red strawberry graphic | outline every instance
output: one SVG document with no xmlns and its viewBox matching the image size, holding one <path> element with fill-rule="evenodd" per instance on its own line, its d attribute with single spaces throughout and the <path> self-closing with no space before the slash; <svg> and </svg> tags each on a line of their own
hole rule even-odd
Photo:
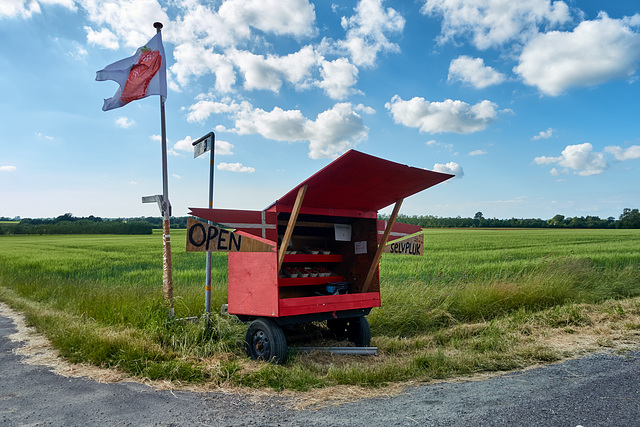
<svg viewBox="0 0 640 427">
<path fill-rule="evenodd" d="M 145 47 L 142 51 L 137 63 L 132 66 L 120 99 L 126 104 L 132 101 L 143 98 L 146 94 L 147 88 L 151 80 L 161 67 L 162 58 L 158 50 L 151 50 Z"/>
</svg>

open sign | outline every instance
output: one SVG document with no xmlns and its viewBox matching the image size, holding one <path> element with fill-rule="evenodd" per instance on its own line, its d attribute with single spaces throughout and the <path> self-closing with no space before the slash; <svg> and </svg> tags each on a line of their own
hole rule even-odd
<svg viewBox="0 0 640 427">
<path fill-rule="evenodd" d="M 186 251 L 191 252 L 274 252 L 274 246 L 264 241 L 249 237 L 244 233 L 239 233 L 207 223 L 201 222 L 188 217 L 187 226 L 187 234 Z"/>
</svg>

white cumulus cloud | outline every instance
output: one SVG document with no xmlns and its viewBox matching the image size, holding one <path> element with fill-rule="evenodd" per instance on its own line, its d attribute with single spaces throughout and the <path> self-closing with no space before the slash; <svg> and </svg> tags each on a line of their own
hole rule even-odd
<svg viewBox="0 0 640 427">
<path fill-rule="evenodd" d="M 127 0 L 92 0 L 82 2 L 82 6 L 88 15 L 89 20 L 101 28 L 107 27 L 114 34 L 127 46 L 135 49 L 143 45 L 157 32 L 151 24 L 155 22 L 170 23 L 169 18 L 158 1 L 150 0 L 131 1 Z"/>
<path fill-rule="evenodd" d="M 485 65 L 483 58 L 474 58 L 464 55 L 451 61 L 449 68 L 448 81 L 458 80 L 470 85 L 478 89 L 482 89 L 494 85 L 500 84 L 506 80 L 506 76 L 493 68 Z"/>
<path fill-rule="evenodd" d="M 119 116 L 121 117 L 117 117 L 115 121 L 117 126 L 124 128 L 129 128 L 133 126 L 136 122 L 135 121 L 124 116 Z"/>
<path fill-rule="evenodd" d="M 308 121 L 305 126 L 305 130 L 309 144 L 309 157 L 316 159 L 323 158 L 334 158 L 354 147 L 368 136 L 368 129 L 364 124 L 360 115 L 355 112 L 350 103 L 338 103 L 331 109 L 320 113 L 315 121 Z"/>
<path fill-rule="evenodd" d="M 531 138 L 533 140 L 547 139 L 551 138 L 554 132 L 554 128 L 553 130 L 550 126 L 548 129 L 544 131 L 540 131 L 538 134 Z"/>
<path fill-rule="evenodd" d="M 382 7 L 382 0 L 360 0 L 353 15 L 342 19 L 346 38 L 338 40 L 324 38 L 317 43 L 309 44 L 285 54 L 269 52 L 274 48 L 267 36 L 289 37 L 299 41 L 317 36 L 315 6 L 307 0 L 227 0 L 223 2 L 198 2 L 194 0 L 175 2 L 170 6 L 176 17 L 170 21 L 165 8 L 156 0 L 144 0 L 133 2 L 126 0 L 87 0 L 82 3 L 91 25 L 84 27 L 90 44 L 113 49 L 123 45 L 137 47 L 147 41 L 155 31 L 148 23 L 156 21 L 164 22 L 163 39 L 173 45 L 173 60 L 168 72 L 168 85 L 171 90 L 179 91 L 191 84 L 192 80 L 213 75 L 214 89 L 217 94 L 233 94 L 241 84 L 244 90 L 265 90 L 279 93 L 285 85 L 301 90 L 321 89 L 330 99 L 340 100 L 357 93 L 358 65 L 372 65 L 380 52 L 398 50 L 398 46 L 386 38 L 391 33 L 402 33 L 404 18 L 394 10 Z M 334 58 L 326 58 L 323 54 L 331 54 Z"/>
<path fill-rule="evenodd" d="M 201 4 L 194 2 L 186 2 L 180 5 L 182 13 L 166 32 L 167 40 L 175 42 L 174 56 L 175 62 L 170 68 L 171 73 L 176 76 L 176 82 L 182 86 L 187 85 L 191 77 L 198 77 L 209 74 L 215 74 L 215 87 L 217 92 L 231 92 L 237 81 L 237 70 L 244 76 L 244 89 L 263 89 L 278 91 L 284 80 L 290 82 L 298 88 L 304 85 L 314 65 L 318 63 L 318 55 L 310 45 L 288 55 L 260 55 L 241 48 L 250 38 L 255 40 L 265 34 L 300 37 L 311 36 L 316 32 L 314 6 L 306 0 L 227 0 L 215 10 L 216 4 Z"/>
<path fill-rule="evenodd" d="M 636 33 L 627 25 L 628 20 L 610 19 L 605 12 L 601 12 L 597 20 L 581 22 L 573 31 L 568 32 L 554 31 L 538 35 L 525 46 L 519 58 L 519 63 L 513 70 L 522 77 L 526 84 L 537 87 L 544 94 L 556 96 L 571 88 L 597 85 L 613 79 L 629 77 L 635 73 L 640 56 L 640 34 Z"/>
<path fill-rule="evenodd" d="M 314 159 L 335 157 L 354 147 L 368 136 L 368 128 L 364 125 L 362 117 L 355 111 L 359 110 L 370 114 L 375 112 L 371 109 L 360 105 L 354 107 L 351 103 L 337 103 L 331 108 L 319 114 L 315 120 L 305 117 L 300 110 L 285 110 L 275 106 L 270 112 L 254 107 L 246 101 L 239 105 L 228 99 L 221 102 L 202 100 L 190 107 L 190 117 L 204 119 L 213 111 L 224 113 L 235 123 L 233 128 L 224 130 L 242 135 L 257 134 L 271 140 L 292 142 L 301 141 L 309 141 L 309 156 Z"/>
<path fill-rule="evenodd" d="M 307 120 L 302 114 L 300 110 L 284 110 L 276 106 L 272 111 L 266 111 L 259 108 L 253 108 L 240 111 L 235 117 L 235 132 L 241 135 L 254 134 L 259 134 L 268 139 L 283 141 L 297 141 L 305 139 L 305 135 L 304 128 Z"/>
<path fill-rule="evenodd" d="M 500 46 L 511 41 L 524 41 L 536 33 L 541 26 L 554 26 L 569 22 L 571 18 L 567 4 L 563 1 L 537 0 L 475 0 L 471 1 L 457 0 L 426 0 L 421 10 L 423 14 L 443 16 L 440 40 L 441 43 L 452 41 L 461 36 L 471 36 L 474 45 L 480 49 Z"/>
<path fill-rule="evenodd" d="M 248 102 L 237 103 L 236 101 L 229 98 L 225 98 L 220 101 L 214 101 L 203 99 L 188 107 L 189 112 L 187 115 L 187 121 L 191 123 L 196 122 L 203 122 L 212 114 L 231 114 L 236 113 L 242 110 L 247 110 L 252 108 Z"/>
<path fill-rule="evenodd" d="M 35 132 L 35 135 L 39 138 L 43 138 L 51 141 L 55 138 L 49 135 L 42 134 L 41 132 Z"/>
<path fill-rule="evenodd" d="M 333 61 L 322 61 L 321 73 L 322 79 L 315 84 L 324 90 L 327 95 L 331 98 L 341 100 L 354 93 L 353 86 L 357 83 L 358 69 L 345 58 L 340 58 Z"/>
<path fill-rule="evenodd" d="M 98 31 L 93 30 L 91 27 L 85 26 L 84 28 L 87 33 L 87 40 L 90 44 L 98 46 L 109 49 L 115 50 L 119 48 L 119 44 L 117 36 L 107 28 L 103 28 Z"/>
<path fill-rule="evenodd" d="M 33 14 L 37 14 L 41 13 L 40 5 L 56 5 L 65 7 L 75 12 L 76 8 L 74 0 L 2 0 L 0 3 L 0 17 L 7 17 L 12 18 L 16 17 L 25 18 L 30 18 Z"/>
<path fill-rule="evenodd" d="M 215 143 L 215 154 L 220 155 L 233 155 L 233 151 L 234 145 L 226 141 L 220 140 L 216 140 Z"/>
<path fill-rule="evenodd" d="M 399 46 L 388 39 L 388 34 L 401 33 L 404 27 L 405 19 L 393 8 L 383 9 L 383 0 L 360 0 L 355 9 L 355 14 L 350 17 L 342 17 L 342 27 L 347 31 L 346 38 L 338 42 L 338 46 L 348 52 L 353 63 L 358 66 L 373 66 L 380 52 L 399 52 Z"/>
<path fill-rule="evenodd" d="M 231 91 L 233 86 L 236 82 L 236 76 L 233 65 L 230 59 L 219 53 L 215 53 L 212 48 L 208 48 L 200 44 L 189 42 L 185 42 L 175 47 L 173 54 L 175 62 L 170 68 L 171 73 L 180 85 L 185 86 L 190 82 L 191 77 L 199 77 L 211 73 L 215 75 L 215 89 L 219 92 L 227 93 Z"/>
<path fill-rule="evenodd" d="M 185 138 L 175 143 L 173 148 L 176 150 L 188 152 L 193 152 L 193 146 L 192 144 L 194 140 L 190 136 L 186 136 Z"/>
<path fill-rule="evenodd" d="M 226 141 L 219 140 L 215 140 L 215 155 L 232 155 L 234 146 L 230 143 Z M 176 150 L 181 151 L 192 153 L 194 152 L 193 142 L 196 140 L 191 138 L 191 136 L 186 136 L 185 138 L 175 143 L 173 148 Z"/>
<path fill-rule="evenodd" d="M 220 5 L 219 14 L 228 26 L 242 29 L 246 32 L 248 27 L 253 27 L 263 32 L 279 35 L 288 35 L 299 36 L 310 35 L 314 32 L 315 16 L 314 6 L 305 0 L 229 0 Z"/>
<path fill-rule="evenodd" d="M 230 163 L 220 162 L 222 163 L 218 164 L 217 169 L 227 171 L 241 173 L 251 173 L 255 172 L 255 168 L 246 166 L 244 166 L 240 163 Z"/>
<path fill-rule="evenodd" d="M 477 156 L 487 154 L 487 151 L 479 149 L 480 150 L 476 150 L 469 152 L 469 156 Z"/>
<path fill-rule="evenodd" d="M 305 46 L 297 52 L 285 56 L 269 55 L 257 55 L 247 51 L 233 50 L 227 53 L 226 57 L 232 61 L 234 65 L 238 67 L 244 78 L 244 88 L 248 90 L 257 89 L 264 89 L 278 92 L 284 80 L 296 86 L 306 86 L 311 74 L 312 67 L 317 65 L 320 57 L 311 46 Z"/>
<path fill-rule="evenodd" d="M 640 158 L 640 145 L 629 146 L 626 150 L 619 146 L 609 146 L 604 149 L 605 152 L 613 154 L 616 159 L 620 161 L 632 160 Z"/>
<path fill-rule="evenodd" d="M 472 106 L 462 101 L 447 99 L 442 102 L 430 102 L 421 97 L 415 97 L 405 102 L 397 94 L 385 106 L 391 113 L 395 122 L 410 127 L 418 128 L 423 132 L 434 133 L 451 132 L 463 134 L 471 133 L 483 130 L 497 118 L 497 105 L 487 100 L 482 101 Z"/>
<path fill-rule="evenodd" d="M 5 166 L 0 166 L 0 171 L 5 172 L 13 172 L 17 170 L 16 166 L 8 165 L 3 165 Z"/>
<path fill-rule="evenodd" d="M 574 175 L 587 176 L 602 174 L 608 166 L 603 154 L 604 153 L 594 152 L 592 144 L 588 143 L 569 145 L 563 150 L 560 156 L 556 157 L 539 156 L 533 159 L 536 164 L 555 164 L 573 171 Z M 558 171 L 554 168 L 550 173 L 557 175 Z"/>
<path fill-rule="evenodd" d="M 461 166 L 454 162 L 449 162 L 445 164 L 436 163 L 433 167 L 433 171 L 455 175 L 455 178 L 460 178 L 464 176 L 464 172 Z"/>
</svg>

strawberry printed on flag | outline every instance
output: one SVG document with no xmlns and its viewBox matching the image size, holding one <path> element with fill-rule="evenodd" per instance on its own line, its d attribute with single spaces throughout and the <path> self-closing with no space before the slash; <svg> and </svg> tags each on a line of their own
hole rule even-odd
<svg viewBox="0 0 640 427">
<path fill-rule="evenodd" d="M 124 106 L 130 102 L 152 95 L 160 95 L 165 101 L 167 96 L 166 69 L 166 60 L 160 31 L 147 44 L 139 48 L 134 55 L 111 64 L 96 73 L 96 81 L 113 80 L 119 84 L 119 88 L 113 97 L 105 100 L 101 110 L 106 111 Z"/>
</svg>

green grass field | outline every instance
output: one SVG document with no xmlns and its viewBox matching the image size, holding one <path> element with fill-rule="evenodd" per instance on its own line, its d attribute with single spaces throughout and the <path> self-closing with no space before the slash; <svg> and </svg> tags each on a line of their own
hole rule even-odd
<svg viewBox="0 0 640 427">
<path fill-rule="evenodd" d="M 301 390 L 345 384 L 375 387 L 399 381 L 421 381 L 486 371 L 507 370 L 555 360 L 581 352 L 581 348 L 562 348 L 547 343 L 549 337 L 567 339 L 574 335 L 601 331 L 594 341 L 603 346 L 640 331 L 640 234 L 640 230 L 426 230 L 424 257 L 384 255 L 380 264 L 383 306 L 368 316 L 379 357 L 298 355 L 292 350 L 286 365 L 280 366 L 248 361 L 243 350 L 245 326 L 234 318 L 214 314 L 210 322 L 186 323 L 168 320 L 162 298 L 162 246 L 160 233 L 149 236 L 0 236 L 0 299 L 26 315 L 28 322 L 44 333 L 67 359 L 107 367 L 116 367 L 138 377 L 227 385 Z M 204 254 L 184 252 L 185 231 L 172 230 L 173 264 L 176 317 L 201 316 L 204 310 Z M 227 254 L 213 254 L 212 305 L 214 313 L 226 300 Z"/>
</svg>

